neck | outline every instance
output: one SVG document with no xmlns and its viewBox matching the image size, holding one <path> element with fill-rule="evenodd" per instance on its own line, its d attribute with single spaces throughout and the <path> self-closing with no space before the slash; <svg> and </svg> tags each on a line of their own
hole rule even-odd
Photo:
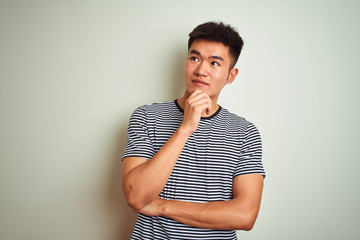
<svg viewBox="0 0 360 240">
<path fill-rule="evenodd" d="M 203 111 L 201 117 L 208 117 L 214 114 L 219 108 L 218 104 L 217 103 L 217 97 L 215 98 L 211 98 L 212 102 L 212 107 L 210 112 L 208 113 L 210 114 L 206 114 L 206 110 Z M 185 102 L 188 98 L 190 95 L 186 90 L 184 94 L 180 99 L 177 100 L 177 101 L 181 108 L 184 109 L 185 109 Z"/>
</svg>

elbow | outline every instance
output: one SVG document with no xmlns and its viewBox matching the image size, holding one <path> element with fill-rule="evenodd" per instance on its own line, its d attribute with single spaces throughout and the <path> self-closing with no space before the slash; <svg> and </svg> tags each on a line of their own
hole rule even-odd
<svg viewBox="0 0 360 240">
<path fill-rule="evenodd" d="M 155 195 L 151 192 L 147 191 L 144 189 L 137 189 L 135 188 L 131 185 L 123 185 L 123 190 L 126 202 L 130 208 L 131 207 L 133 211 L 138 212 L 151 202 L 153 201 L 153 199 L 158 195 Z"/>
<path fill-rule="evenodd" d="M 128 206 L 132 208 L 133 210 L 134 211 L 138 213 L 144 206 L 140 204 L 139 204 L 136 202 L 131 202 L 127 201 Z"/>
<path fill-rule="evenodd" d="M 141 201 L 141 198 L 133 196 L 125 196 L 126 201 L 129 207 L 131 207 L 135 212 L 139 212 L 142 208 L 146 206 L 147 205 L 142 202 L 144 201 Z"/>
<path fill-rule="evenodd" d="M 255 221 L 252 222 L 250 221 L 244 225 L 242 230 L 247 231 L 248 231 L 252 230 L 255 224 Z"/>
<path fill-rule="evenodd" d="M 256 220 L 256 216 L 248 216 L 244 218 L 243 217 L 240 221 L 239 219 L 237 226 L 235 226 L 236 231 L 237 230 L 241 230 L 248 231 L 252 230 L 255 224 Z"/>
<path fill-rule="evenodd" d="M 143 198 L 136 193 L 131 185 L 125 185 L 123 182 L 123 191 L 126 202 L 129 207 L 133 209 L 133 211 L 138 212 L 146 205 L 144 204 L 143 204 L 141 200 Z"/>
<path fill-rule="evenodd" d="M 148 195 L 142 194 L 141 194 L 137 191 L 131 190 L 129 191 L 124 191 L 125 199 L 129 207 L 130 207 L 136 212 L 141 212 L 139 211 L 143 208 L 152 201 L 154 197 Z"/>
</svg>

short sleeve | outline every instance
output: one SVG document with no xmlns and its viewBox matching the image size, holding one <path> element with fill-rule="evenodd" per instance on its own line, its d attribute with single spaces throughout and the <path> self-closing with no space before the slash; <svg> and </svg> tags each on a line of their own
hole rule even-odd
<svg viewBox="0 0 360 240">
<path fill-rule="evenodd" d="M 261 137 L 259 132 L 255 125 L 250 122 L 243 132 L 243 142 L 241 148 L 239 161 L 236 168 L 234 173 L 234 177 L 239 175 L 250 174 L 262 174 L 265 178 L 265 173 L 262 162 L 262 146 Z"/>
<path fill-rule="evenodd" d="M 146 114 L 146 110 L 142 107 L 138 107 L 133 113 L 130 119 L 127 131 L 127 138 L 123 154 L 122 159 L 129 156 L 146 158 L 147 159 L 151 159 L 155 154 L 153 142 L 151 140 L 148 129 L 149 126 L 147 121 L 148 121 Z"/>
</svg>

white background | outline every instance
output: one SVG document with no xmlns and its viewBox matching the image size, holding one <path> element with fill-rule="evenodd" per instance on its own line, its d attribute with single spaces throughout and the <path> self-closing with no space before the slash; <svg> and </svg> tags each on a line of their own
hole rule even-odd
<svg viewBox="0 0 360 240">
<path fill-rule="evenodd" d="M 183 65 L 187 50 L 187 35 L 198 24 L 211 20 L 221 20 L 237 28 L 245 41 L 244 49 L 237 65 L 239 74 L 235 82 L 224 89 L 219 102 L 222 106 L 254 123 L 261 131 L 263 142 L 263 161 L 267 175 L 260 214 L 253 230 L 249 232 L 238 232 L 239 239 L 274 239 L 278 240 L 315 239 L 359 239 L 360 194 L 357 173 L 360 167 L 359 140 L 359 103 L 360 5 L 357 1 L 134 1 L 0 1 L 0 240 L 56 240 L 71 239 L 104 240 L 129 239 L 136 215 L 125 205 L 121 190 L 121 164 L 120 157 L 125 141 L 127 124 L 131 113 L 137 106 L 181 97 L 183 92 Z"/>
</svg>

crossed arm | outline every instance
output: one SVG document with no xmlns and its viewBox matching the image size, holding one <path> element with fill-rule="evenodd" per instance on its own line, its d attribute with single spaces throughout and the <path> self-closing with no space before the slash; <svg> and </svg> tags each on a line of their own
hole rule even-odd
<svg viewBox="0 0 360 240">
<path fill-rule="evenodd" d="M 180 222 L 196 227 L 209 229 L 230 230 L 251 230 L 255 223 L 259 210 L 263 185 L 263 176 L 258 174 L 237 176 L 234 180 L 234 198 L 230 200 L 225 201 L 202 203 L 196 203 L 172 200 L 164 200 L 158 197 L 156 198 L 149 204 L 139 211 L 141 213 L 152 216 L 163 216 L 168 217 Z"/>
<path fill-rule="evenodd" d="M 227 201 L 223 201 L 203 203 L 196 203 L 181 201 L 161 199 L 158 195 L 161 190 L 156 194 L 147 194 L 152 196 L 145 201 L 142 199 L 138 201 L 143 203 L 140 205 L 133 205 L 128 201 L 129 205 L 136 211 L 149 216 L 165 216 L 188 225 L 201 228 L 225 230 L 251 230 L 255 223 L 259 211 L 263 186 L 263 176 L 258 174 L 249 174 L 235 177 L 233 181 L 233 199 Z M 152 183 L 148 182 L 145 186 L 141 195 L 146 195 L 146 189 L 154 189 L 155 187 L 150 188 Z M 125 165 L 131 161 L 152 161 L 143 159 L 125 159 Z M 153 178 L 158 174 L 152 174 Z"/>
</svg>

